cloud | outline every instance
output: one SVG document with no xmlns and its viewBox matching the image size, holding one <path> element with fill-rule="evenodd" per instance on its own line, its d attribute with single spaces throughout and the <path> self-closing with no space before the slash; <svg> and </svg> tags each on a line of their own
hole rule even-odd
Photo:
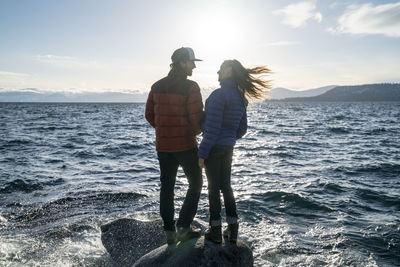
<svg viewBox="0 0 400 267">
<path fill-rule="evenodd" d="M 272 42 L 265 45 L 268 46 L 290 46 L 297 45 L 301 44 L 299 42 L 291 41 L 275 41 L 277 42 Z"/>
<path fill-rule="evenodd" d="M 21 73 L 10 72 L 4 71 L 0 71 L 0 77 L 4 78 L 5 77 L 15 78 L 24 77 L 30 76 L 29 74 Z"/>
<path fill-rule="evenodd" d="M 400 2 L 394 3 L 374 6 L 370 3 L 359 5 L 353 5 L 348 7 L 343 15 L 338 20 L 339 25 L 335 31 L 338 32 L 356 34 L 380 34 L 392 37 L 400 37 Z"/>
<path fill-rule="evenodd" d="M 282 15 L 284 17 L 282 22 L 294 28 L 298 28 L 306 25 L 308 20 L 315 20 L 318 22 L 322 22 L 322 14 L 316 11 L 316 5 L 315 1 L 306 1 L 293 4 L 287 6 L 282 9 L 274 11 L 273 13 L 278 15 Z"/>
<path fill-rule="evenodd" d="M 100 69 L 105 67 L 104 64 L 98 62 L 93 60 L 88 60 L 80 59 L 75 57 L 63 56 L 52 55 L 48 54 L 49 55 L 39 55 L 35 56 L 35 59 L 40 62 L 52 65 L 59 68 L 74 69 Z"/>
<path fill-rule="evenodd" d="M 18 83 L 20 84 L 27 80 L 32 79 L 32 75 L 23 73 L 19 73 L 7 71 L 0 71 L 0 86 L 6 88 L 8 88 L 8 85 L 11 83 Z"/>
</svg>

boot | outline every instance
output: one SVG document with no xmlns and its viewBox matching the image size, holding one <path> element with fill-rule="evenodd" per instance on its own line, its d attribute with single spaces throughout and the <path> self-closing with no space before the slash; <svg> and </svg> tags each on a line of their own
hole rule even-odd
<svg viewBox="0 0 400 267">
<path fill-rule="evenodd" d="M 200 231 L 194 230 L 190 228 L 192 227 L 178 227 L 177 236 L 177 240 L 183 242 L 184 242 L 188 240 L 193 238 L 197 238 L 201 236 Z"/>
<path fill-rule="evenodd" d="M 165 230 L 166 240 L 168 245 L 169 245 L 173 244 L 177 242 L 176 237 L 176 233 L 175 231 Z"/>
<path fill-rule="evenodd" d="M 208 230 L 205 234 L 205 239 L 207 239 L 215 243 L 220 244 L 222 241 L 221 226 L 210 226 Z"/>
<path fill-rule="evenodd" d="M 228 224 L 228 227 L 224 230 L 223 234 L 224 238 L 228 240 L 228 241 L 232 243 L 236 243 L 237 242 L 238 232 L 239 224 L 237 223 L 233 224 Z"/>
</svg>

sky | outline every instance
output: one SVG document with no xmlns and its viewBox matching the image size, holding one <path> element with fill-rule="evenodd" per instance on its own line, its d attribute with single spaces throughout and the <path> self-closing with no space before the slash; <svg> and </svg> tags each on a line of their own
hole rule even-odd
<svg viewBox="0 0 400 267">
<path fill-rule="evenodd" d="M 224 59 L 237 59 L 246 67 L 265 65 L 274 72 L 270 77 L 274 87 L 283 87 L 295 90 L 302 90 L 331 85 L 348 85 L 389 82 L 400 82 L 400 1 L 318 0 L 291 1 L 283 0 L 215 0 L 211 1 L 173 0 L 166 1 L 104 0 L 0 0 L 0 86 L 1 90 L 19 90 L 25 88 L 35 88 L 46 91 L 96 91 L 147 92 L 155 81 L 167 75 L 173 51 L 180 47 L 193 47 L 196 57 L 204 60 L 196 63 L 197 67 L 190 78 L 198 83 L 201 88 L 218 88 L 217 72 Z"/>
</svg>

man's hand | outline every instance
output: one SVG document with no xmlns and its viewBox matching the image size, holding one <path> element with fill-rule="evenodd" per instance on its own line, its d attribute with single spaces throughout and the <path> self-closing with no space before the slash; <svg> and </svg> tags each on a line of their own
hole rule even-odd
<svg viewBox="0 0 400 267">
<path fill-rule="evenodd" d="M 205 167 L 204 160 L 205 159 L 199 158 L 198 163 L 198 164 L 200 168 L 204 168 Z"/>
</svg>

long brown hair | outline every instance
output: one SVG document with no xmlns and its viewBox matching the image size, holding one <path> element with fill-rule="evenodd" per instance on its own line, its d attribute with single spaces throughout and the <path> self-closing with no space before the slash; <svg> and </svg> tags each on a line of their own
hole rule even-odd
<svg viewBox="0 0 400 267">
<path fill-rule="evenodd" d="M 231 77 L 238 86 L 239 91 L 244 99 L 247 101 L 247 98 L 254 99 L 263 99 L 272 87 L 271 80 L 264 80 L 265 76 L 272 73 L 271 70 L 264 66 L 259 66 L 252 68 L 245 68 L 238 60 L 232 59 L 234 60 L 225 60 L 221 66 L 228 66 L 232 68 L 232 77 Z M 258 77 L 253 76 L 257 75 Z"/>
</svg>

